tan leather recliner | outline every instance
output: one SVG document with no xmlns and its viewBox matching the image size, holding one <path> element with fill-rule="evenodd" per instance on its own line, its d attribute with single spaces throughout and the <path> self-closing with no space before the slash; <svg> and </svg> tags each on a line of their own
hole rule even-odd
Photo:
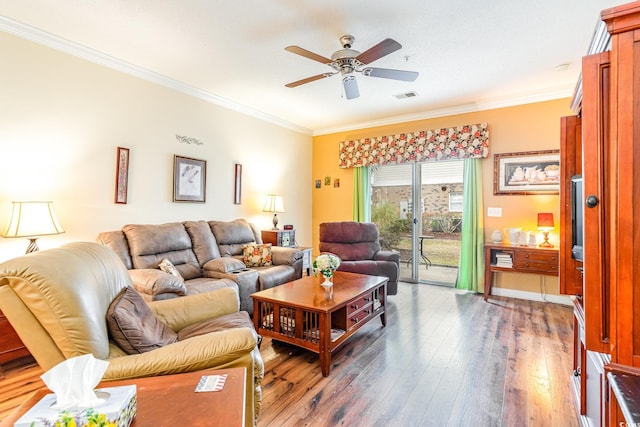
<svg viewBox="0 0 640 427">
<path fill-rule="evenodd" d="M 0 308 L 41 367 L 46 371 L 65 359 L 89 353 L 96 357 L 110 362 L 103 379 L 111 380 L 172 374 L 211 368 L 246 367 L 246 425 L 255 425 L 261 401 L 261 384 L 264 368 L 257 345 L 255 330 L 247 327 L 234 328 L 190 338 L 142 354 L 128 355 L 108 336 L 106 313 L 111 302 L 125 286 L 131 286 L 131 279 L 123 263 L 111 249 L 96 243 L 76 242 L 64 246 L 19 257 L 0 264 Z M 180 298 L 149 302 L 150 309 L 170 327 L 177 330 L 192 323 L 239 311 L 238 291 L 233 286 Z"/>
</svg>

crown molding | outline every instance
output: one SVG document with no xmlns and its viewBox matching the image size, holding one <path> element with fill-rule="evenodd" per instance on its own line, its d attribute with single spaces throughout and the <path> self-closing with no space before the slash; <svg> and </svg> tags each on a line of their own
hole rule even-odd
<svg viewBox="0 0 640 427">
<path fill-rule="evenodd" d="M 515 94 L 497 98 L 489 98 L 469 104 L 440 109 L 431 110 L 419 113 L 399 116 L 377 120 L 351 124 L 339 127 L 320 129 L 314 131 L 313 135 L 316 136 L 348 131 L 352 131 L 367 128 L 401 123 L 442 117 L 508 107 L 571 97 L 573 93 L 574 86 L 565 86 L 567 87 L 552 88 L 542 92 Z"/>
<path fill-rule="evenodd" d="M 576 88 L 555 88 L 542 92 L 519 94 L 498 98 L 479 100 L 473 103 L 446 108 L 431 110 L 415 114 L 397 116 L 371 121 L 362 122 L 336 127 L 313 130 L 234 102 L 224 98 L 138 66 L 52 34 L 5 17 L 0 16 L 0 30 L 85 60 L 177 91 L 202 100 L 302 134 L 315 136 L 400 123 L 448 116 L 545 101 L 567 97 L 575 95 Z M 602 33 L 597 27 L 596 34 Z"/>
<path fill-rule="evenodd" d="M 79 44 L 8 18 L 0 15 L 0 30 L 31 41 L 108 68 L 175 90 L 182 93 L 231 110 L 256 118 L 263 121 L 307 135 L 312 135 L 311 130 L 288 121 L 264 113 L 170 78 Z"/>
</svg>

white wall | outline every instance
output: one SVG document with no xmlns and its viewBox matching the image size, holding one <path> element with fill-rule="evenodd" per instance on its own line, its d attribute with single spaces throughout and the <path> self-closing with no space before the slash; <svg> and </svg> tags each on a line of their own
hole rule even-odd
<svg viewBox="0 0 640 427">
<path fill-rule="evenodd" d="M 0 31 L 0 51 L 3 55 L 0 70 L 0 232 L 8 225 L 12 200 L 53 200 L 59 220 L 67 233 L 57 236 L 44 236 L 38 241 L 41 249 L 79 240 L 94 241 L 100 231 L 119 229 L 127 223 L 158 223 L 191 219 L 213 219 L 228 220 L 243 217 L 267 229 L 271 224 L 271 215 L 260 211 L 264 194 L 273 192 L 284 195 L 286 213 L 279 214 L 281 224 L 292 223 L 296 226 L 297 240 L 304 245 L 311 245 L 311 137 L 207 102 L 19 38 Z M 207 160 L 207 191 L 205 204 L 172 202 L 173 154 Z M 119 145 L 130 149 L 130 163 L 128 205 L 114 204 L 116 149 Z M 0 239 L 0 261 L 22 254 L 28 243 L 25 239 Z M 242 205 L 233 205 L 233 162 L 243 164 Z M 176 134 L 198 138 L 204 145 L 190 145 L 176 141 Z"/>
</svg>

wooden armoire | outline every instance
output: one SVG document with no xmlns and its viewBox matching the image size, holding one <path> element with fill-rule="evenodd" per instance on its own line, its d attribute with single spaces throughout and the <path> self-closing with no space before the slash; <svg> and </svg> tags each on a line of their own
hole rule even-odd
<svg viewBox="0 0 640 427">
<path fill-rule="evenodd" d="M 602 11 L 601 16 L 606 33 L 599 43 L 592 44 L 592 53 L 583 58 L 581 88 L 576 93 L 579 116 L 562 118 L 561 161 L 563 165 L 561 199 L 561 291 L 574 296 L 575 332 L 574 382 L 578 406 L 583 424 L 610 426 L 640 425 L 640 323 L 640 0 Z M 570 175 L 581 174 L 583 181 L 584 257 L 582 262 L 573 259 L 570 246 L 572 241 Z"/>
</svg>

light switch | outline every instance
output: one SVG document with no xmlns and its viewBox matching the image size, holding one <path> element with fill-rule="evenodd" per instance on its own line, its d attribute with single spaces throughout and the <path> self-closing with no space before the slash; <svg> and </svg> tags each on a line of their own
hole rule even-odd
<svg viewBox="0 0 640 427">
<path fill-rule="evenodd" d="M 502 208 L 496 207 L 488 207 L 487 212 L 487 216 L 492 217 L 502 217 Z"/>
</svg>

